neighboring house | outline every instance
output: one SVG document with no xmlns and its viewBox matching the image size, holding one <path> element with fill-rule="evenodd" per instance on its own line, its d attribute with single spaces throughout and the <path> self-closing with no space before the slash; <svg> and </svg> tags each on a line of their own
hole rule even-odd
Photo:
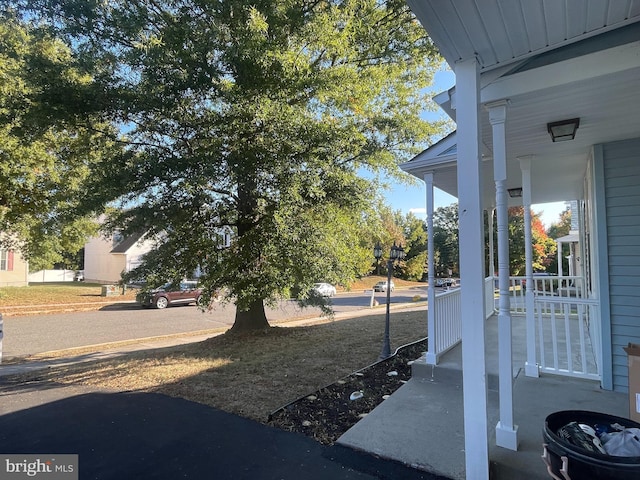
<svg viewBox="0 0 640 480">
<path fill-rule="evenodd" d="M 135 235 L 125 238 L 117 232 L 109 237 L 93 237 L 85 244 L 84 263 L 84 274 L 86 282 L 110 284 L 120 282 L 122 273 L 132 270 L 140 264 L 142 256 L 153 249 L 155 244 L 152 240 L 141 240 L 142 235 Z"/>
<path fill-rule="evenodd" d="M 135 235 L 125 238 L 117 232 L 109 237 L 93 237 L 85 244 L 84 261 L 84 276 L 86 282 L 110 284 L 120 282 L 122 272 L 128 272 L 140 265 L 143 256 L 155 248 L 158 240 L 148 239 L 141 240 L 142 234 Z M 221 227 L 217 233 L 221 248 L 227 248 L 231 245 L 232 232 L 229 227 Z M 199 278 L 203 273 L 199 266 L 193 273 L 192 278 Z"/>
<path fill-rule="evenodd" d="M 28 286 L 28 261 L 25 260 L 18 251 L 7 249 L 0 249 L 0 287 L 9 286 Z"/>
<path fill-rule="evenodd" d="M 489 470 L 487 454 L 487 390 L 484 342 L 487 298 L 485 294 L 483 211 L 497 213 L 500 288 L 499 349 L 510 356 L 511 330 L 509 303 L 508 232 L 506 212 L 509 206 L 525 206 L 525 236 L 531 244 L 530 205 L 558 201 L 577 201 L 575 237 L 560 239 L 573 245 L 576 263 L 571 264 L 584 293 L 569 303 L 578 307 L 580 325 L 585 327 L 597 368 L 590 372 L 567 368 L 551 372 L 599 380 L 602 390 L 628 391 L 627 357 L 622 347 L 640 341 L 640 120 L 640 1 L 632 0 L 619 2 L 518 0 L 501 2 L 477 0 L 408 0 L 408 3 L 456 75 L 456 86 L 434 98 L 456 123 L 457 130 L 401 167 L 427 183 L 427 224 L 432 232 L 434 187 L 458 197 L 461 283 L 460 301 L 462 341 L 466 478 L 487 479 Z M 523 365 L 526 376 L 535 377 L 547 371 L 536 350 L 534 314 L 543 302 L 574 312 L 562 298 L 543 297 L 533 288 L 526 288 L 527 362 Z M 511 405 L 510 379 L 500 377 L 501 420 L 496 427 L 497 445 L 517 449 L 517 432 L 512 419 L 503 417 L 503 405 Z M 532 256 L 528 247 L 526 285 L 533 285 Z M 429 346 L 434 333 L 430 319 Z"/>
</svg>

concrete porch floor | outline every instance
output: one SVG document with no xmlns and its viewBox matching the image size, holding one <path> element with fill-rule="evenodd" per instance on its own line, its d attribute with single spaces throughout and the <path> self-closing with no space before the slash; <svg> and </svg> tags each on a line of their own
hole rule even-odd
<svg viewBox="0 0 640 480">
<path fill-rule="evenodd" d="M 337 440 L 339 444 L 405 463 L 414 467 L 452 479 L 465 479 L 463 408 L 461 358 L 461 346 L 459 345 L 444 356 L 438 366 L 434 367 L 425 364 L 423 359 L 413 364 L 413 378 Z M 531 479 L 551 479 L 542 460 L 542 433 L 545 417 L 554 412 L 564 410 L 583 410 L 594 411 L 628 418 L 628 395 L 600 390 L 598 382 L 554 375 L 543 375 L 538 378 L 525 377 L 523 370 L 526 351 L 524 340 L 524 318 L 514 317 L 513 346 L 514 356 L 514 420 L 518 427 L 518 452 L 495 446 L 495 427 L 499 419 L 499 408 L 497 366 L 497 317 L 492 317 L 487 321 L 486 340 L 486 359 L 488 379 L 487 407 L 489 454 L 491 478 L 496 480 Z"/>
</svg>

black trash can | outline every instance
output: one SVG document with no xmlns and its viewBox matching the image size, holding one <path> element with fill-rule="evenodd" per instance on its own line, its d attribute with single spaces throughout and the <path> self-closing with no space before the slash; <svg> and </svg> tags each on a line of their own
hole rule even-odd
<svg viewBox="0 0 640 480">
<path fill-rule="evenodd" d="M 560 428 L 572 422 L 591 425 L 609 425 L 617 423 L 626 428 L 640 428 L 640 424 L 625 418 L 589 411 L 558 411 L 546 417 L 543 433 L 545 448 L 544 459 L 551 477 L 560 480 L 640 480 L 640 457 L 622 457 L 590 452 L 573 444 L 558 436 L 557 433 Z"/>
</svg>

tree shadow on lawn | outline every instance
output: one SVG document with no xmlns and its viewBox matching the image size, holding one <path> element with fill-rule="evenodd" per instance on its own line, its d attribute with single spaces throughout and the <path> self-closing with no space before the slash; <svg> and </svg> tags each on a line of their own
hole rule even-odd
<svg viewBox="0 0 640 480">
<path fill-rule="evenodd" d="M 376 361 L 381 350 L 385 315 L 372 315 L 303 327 L 273 327 L 261 332 L 246 334 L 224 334 L 199 342 L 166 348 L 138 351 L 112 359 L 58 367 L 13 378 L 12 382 L 46 381 L 93 386 L 118 391 L 134 391 L 157 392 L 198 402 L 266 423 L 270 414 L 280 407 L 338 381 Z M 391 317 L 390 334 L 392 349 L 423 338 L 426 332 L 426 319 L 423 311 L 413 312 L 394 312 Z"/>
</svg>

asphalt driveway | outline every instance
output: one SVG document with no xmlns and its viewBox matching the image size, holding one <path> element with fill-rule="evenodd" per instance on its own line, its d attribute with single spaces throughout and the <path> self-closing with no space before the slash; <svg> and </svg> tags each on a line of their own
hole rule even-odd
<svg viewBox="0 0 640 480">
<path fill-rule="evenodd" d="M 289 480 L 391 479 L 424 480 L 437 478 L 426 473 L 340 446 L 326 447 L 305 436 L 280 430 L 197 403 L 153 393 L 112 393 L 81 387 L 73 387 L 39 382 L 27 384 L 12 385 L 0 382 L 0 454 L 78 454 L 79 479 L 102 480 L 143 479 L 214 479 Z"/>
</svg>

